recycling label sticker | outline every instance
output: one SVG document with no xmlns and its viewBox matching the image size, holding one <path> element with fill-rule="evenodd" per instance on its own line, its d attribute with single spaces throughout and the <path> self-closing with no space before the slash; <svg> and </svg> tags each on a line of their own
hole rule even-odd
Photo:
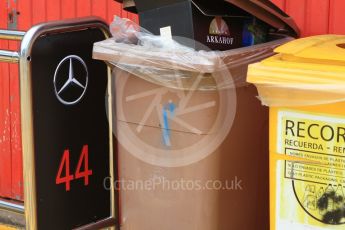
<svg viewBox="0 0 345 230">
<path fill-rule="evenodd" d="M 292 220 L 303 224 L 310 224 L 316 227 L 327 227 L 327 229 L 341 229 L 345 228 L 345 117 L 340 117 L 329 115 L 307 113 L 305 112 L 281 111 L 278 113 L 277 142 L 277 150 L 279 154 L 283 154 L 287 160 L 279 161 L 277 167 L 277 209 L 279 218 Z M 297 202 L 292 202 L 288 197 L 293 199 Z"/>
</svg>

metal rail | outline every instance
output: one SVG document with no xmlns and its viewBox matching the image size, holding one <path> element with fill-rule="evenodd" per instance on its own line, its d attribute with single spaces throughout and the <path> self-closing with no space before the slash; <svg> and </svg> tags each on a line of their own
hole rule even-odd
<svg viewBox="0 0 345 230">
<path fill-rule="evenodd" d="M 19 62 L 19 53 L 15 51 L 0 50 L 0 62 L 17 63 Z"/>
<path fill-rule="evenodd" d="M 0 39 L 4 40 L 8 40 L 21 41 L 23 38 L 25 34 L 26 33 L 22 31 L 4 30 L 0 30 Z M 4 50 L 0 50 L 0 62 L 14 63 L 18 63 L 19 61 L 19 53 L 15 51 Z"/>
<path fill-rule="evenodd" d="M 25 32 L 21 31 L 5 30 L 0 30 L 0 39 L 11 40 L 21 41 L 23 38 L 25 34 Z"/>
<path fill-rule="evenodd" d="M 16 204 L 11 202 L 7 202 L 3 200 L 0 200 L 0 210 L 3 210 L 13 212 L 20 214 L 24 214 L 24 206 L 22 205 Z"/>
</svg>

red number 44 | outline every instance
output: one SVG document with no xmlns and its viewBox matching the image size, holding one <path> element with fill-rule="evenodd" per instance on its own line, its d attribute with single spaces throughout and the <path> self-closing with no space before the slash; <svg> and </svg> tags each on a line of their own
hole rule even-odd
<svg viewBox="0 0 345 230">
<path fill-rule="evenodd" d="M 56 184 L 64 184 L 65 182 L 65 187 L 66 191 L 70 191 L 70 185 L 72 180 L 77 179 L 84 178 L 84 184 L 86 187 L 89 183 L 89 178 L 92 174 L 92 170 L 89 170 L 88 165 L 89 167 L 88 161 L 89 157 L 88 156 L 88 145 L 84 145 L 81 152 L 75 173 L 75 175 L 71 175 L 70 172 L 70 152 L 69 150 L 65 150 L 61 160 L 58 172 L 56 178 Z M 65 175 L 63 176 L 62 177 L 63 172 L 63 170 Z M 83 165 L 84 167 L 81 166 Z"/>
</svg>

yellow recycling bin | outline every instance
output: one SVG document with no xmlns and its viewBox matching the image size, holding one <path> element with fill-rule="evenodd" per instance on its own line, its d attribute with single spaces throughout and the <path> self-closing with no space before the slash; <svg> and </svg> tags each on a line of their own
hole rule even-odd
<svg viewBox="0 0 345 230">
<path fill-rule="evenodd" d="M 314 230 L 341 230 L 345 229 L 345 36 L 331 35 L 323 35 L 293 41 L 276 49 L 278 54 L 259 63 L 253 64 L 249 68 L 247 81 L 256 84 L 259 93 L 259 97 L 264 105 L 270 106 L 270 204 L 271 230 L 284 230 L 288 229 L 299 230 L 309 229 Z"/>
</svg>

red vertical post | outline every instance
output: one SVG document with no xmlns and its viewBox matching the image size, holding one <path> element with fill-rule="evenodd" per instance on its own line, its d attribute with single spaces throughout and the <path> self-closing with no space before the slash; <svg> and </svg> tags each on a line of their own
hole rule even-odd
<svg viewBox="0 0 345 230">
<path fill-rule="evenodd" d="M 61 19 L 65 19 L 77 17 L 77 5 L 76 0 L 61 0 Z"/>
<path fill-rule="evenodd" d="M 307 9 L 305 13 L 306 18 L 304 31 L 305 31 L 304 35 L 306 36 L 323 34 L 327 34 L 329 29 L 329 17 L 330 1 L 328 0 L 307 0 L 306 3 L 306 9 Z"/>
<path fill-rule="evenodd" d="M 121 8 L 121 17 L 124 18 L 128 18 L 128 12 L 122 8 L 122 5 Z"/>
<path fill-rule="evenodd" d="M 9 65 L 4 63 L 0 63 L 0 196 L 5 197 L 11 197 L 12 193 L 11 186 L 12 186 L 12 182 L 11 165 L 12 167 L 10 132 L 11 128 L 10 119 L 10 84 Z M 0 1 L 0 28 L 7 28 L 8 18 L 8 1 Z M 7 41 L 0 41 L 0 49 L 8 49 L 9 45 Z"/>
<path fill-rule="evenodd" d="M 19 14 L 18 17 L 18 29 L 23 31 L 27 31 L 32 25 L 32 1 L 28 0 L 19 0 L 21 1 L 17 1 L 17 10 Z"/>
<path fill-rule="evenodd" d="M 104 19 L 105 20 L 107 20 L 107 0 L 92 0 L 91 2 L 92 10 L 91 8 L 92 14 L 93 15 L 95 15 L 100 17 Z"/>
<path fill-rule="evenodd" d="M 39 23 L 44 22 L 47 20 L 46 13 L 47 13 L 46 9 L 47 5 L 46 4 L 46 0 L 31 0 L 32 2 L 32 7 L 31 11 L 32 17 L 32 25 L 38 24 Z"/>
<path fill-rule="evenodd" d="M 297 1 L 293 0 L 286 0 L 286 13 L 293 18 L 296 23 L 301 31 L 301 35 L 304 36 L 305 32 L 305 28 L 306 24 L 305 20 L 306 18 L 306 9 L 307 3 L 306 5 L 306 0 L 301 0 Z"/>
<path fill-rule="evenodd" d="M 11 153 L 11 177 L 12 191 L 11 198 L 18 200 L 23 200 L 23 182 L 22 159 L 21 136 L 20 106 L 19 73 L 19 68 L 18 64 L 9 64 L 9 74 L 10 84 L 9 93 L 10 91 L 9 99 L 10 105 L 9 109 L 10 113 L 10 131 Z M 11 13 L 11 18 L 9 18 L 8 28 L 12 30 L 18 30 L 18 18 L 20 14 L 18 10 L 18 2 L 15 0 L 10 0 L 8 3 L 9 8 L 9 12 Z M 19 50 L 19 41 L 9 41 L 9 50 Z"/>
<path fill-rule="evenodd" d="M 107 0 L 108 2 L 108 15 L 107 22 L 109 23 L 113 21 L 114 15 L 116 15 L 120 17 L 123 15 L 121 15 L 122 9 L 122 5 L 116 2 L 111 0 Z"/>
<path fill-rule="evenodd" d="M 77 17 L 81 17 L 90 16 L 91 14 L 91 0 L 77 0 L 76 8 L 77 16 Z"/>
<path fill-rule="evenodd" d="M 61 1 L 59 0 L 48 1 L 50 0 L 46 1 L 46 15 L 47 21 L 55 20 L 59 20 L 61 17 Z"/>
<path fill-rule="evenodd" d="M 345 8 L 345 1 L 343 0 L 330 0 L 329 28 L 329 33 L 336 34 L 345 34 L 345 16 L 344 12 Z"/>
<path fill-rule="evenodd" d="M 19 200 L 23 200 L 23 171 L 22 156 L 21 133 L 20 105 L 19 72 L 19 68 L 18 64 L 10 64 L 10 100 L 11 134 L 11 142 L 12 174 L 12 198 Z M 17 45 L 14 46 L 18 47 Z"/>
</svg>

